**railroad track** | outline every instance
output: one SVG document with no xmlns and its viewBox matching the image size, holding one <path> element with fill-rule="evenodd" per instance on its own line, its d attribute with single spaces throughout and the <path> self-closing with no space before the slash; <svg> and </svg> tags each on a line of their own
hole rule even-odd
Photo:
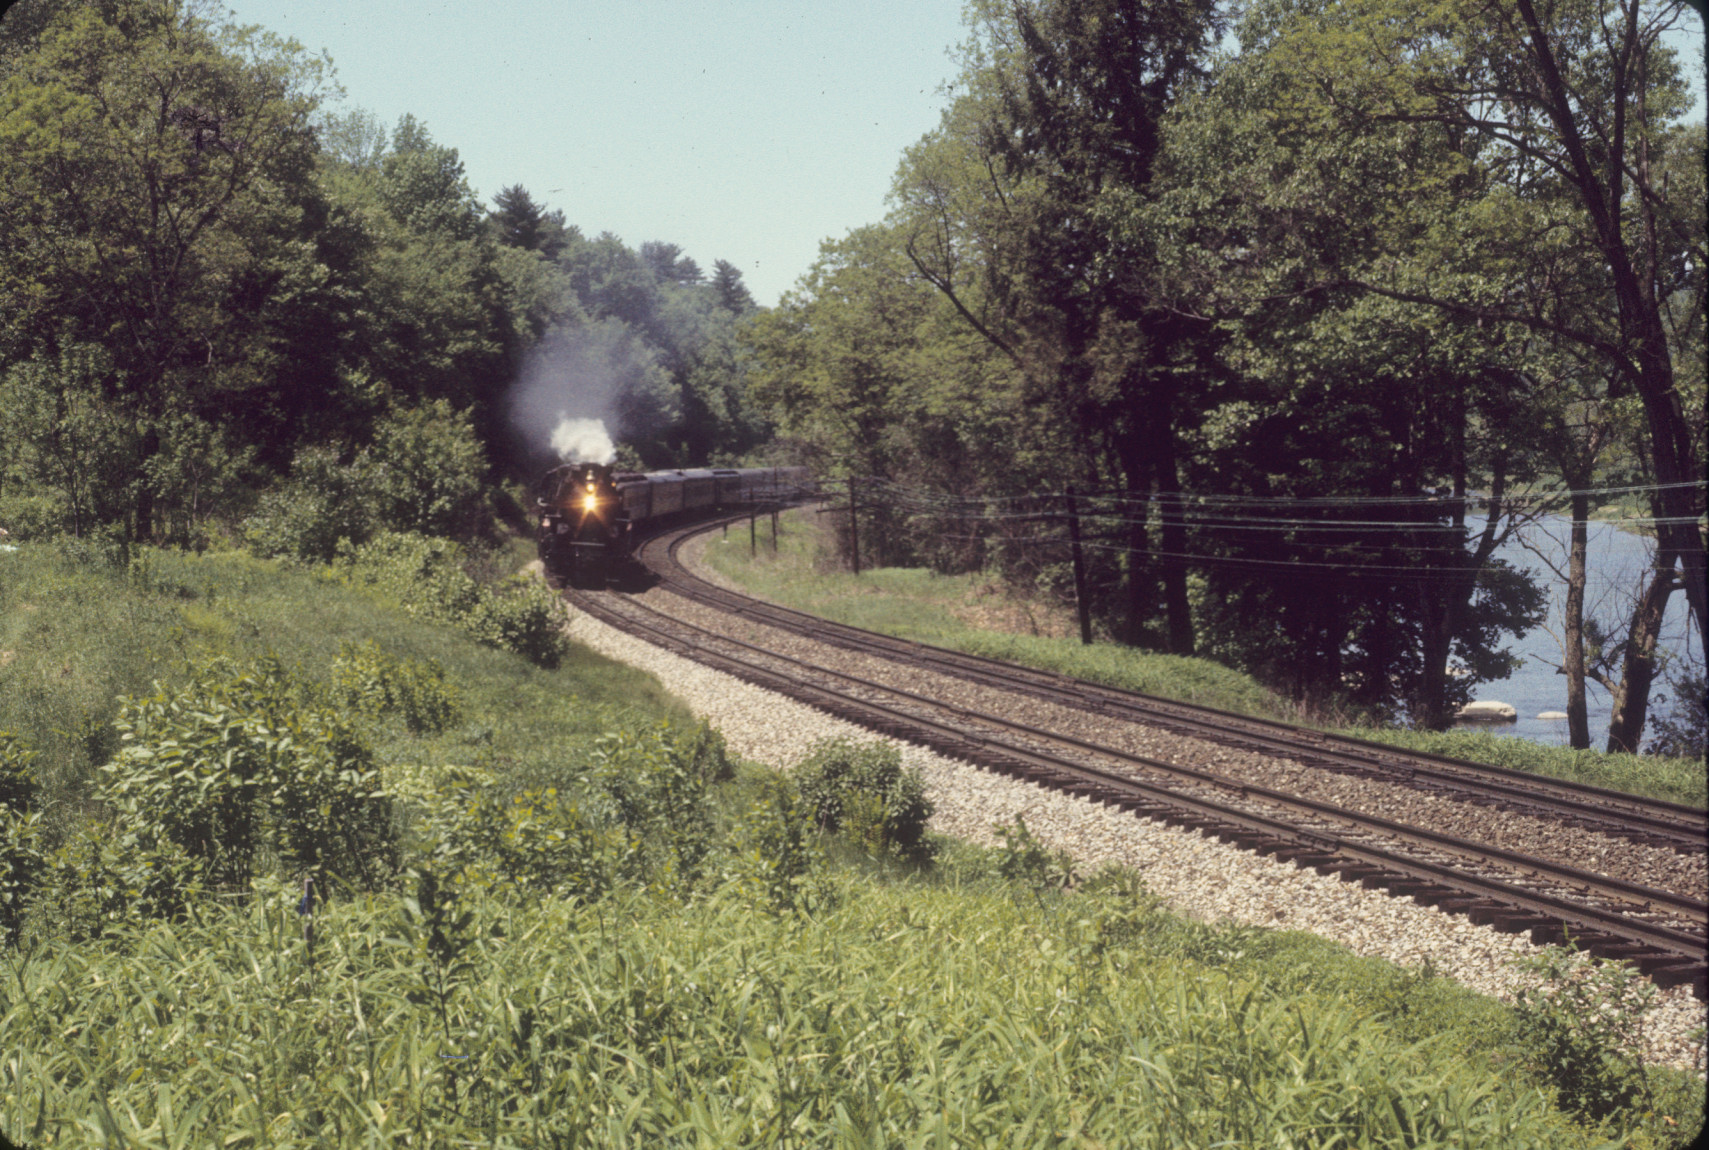
<svg viewBox="0 0 1709 1150">
<path fill-rule="evenodd" d="M 1215 837 L 1510 931 L 1529 930 L 1535 942 L 1558 941 L 1569 934 L 1592 954 L 1630 960 L 1662 986 L 1690 983 L 1705 998 L 1709 904 L 1696 898 L 1533 857 L 1040 729 L 759 647 L 654 610 L 628 596 L 575 592 L 575 604 L 596 617 L 671 650 L 841 717 L 992 769 Z M 1537 815 L 1685 853 L 1703 850 L 1704 812 L 1432 756 L 1418 756 L 1204 708 L 1163 701 L 848 628 L 729 592 L 689 574 L 676 560 L 677 547 L 702 526 L 660 535 L 642 548 L 643 561 L 667 589 L 686 599 L 831 645 L 1100 714 L 1304 763 Z"/>
</svg>

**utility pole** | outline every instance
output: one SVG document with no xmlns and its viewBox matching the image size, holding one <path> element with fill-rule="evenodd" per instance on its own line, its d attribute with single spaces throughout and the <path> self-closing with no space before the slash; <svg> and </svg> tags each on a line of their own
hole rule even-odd
<svg viewBox="0 0 1709 1150">
<path fill-rule="evenodd" d="M 1066 501 L 1071 548 L 1072 565 L 1082 645 L 1092 645 L 1091 635 L 1079 523 L 1074 487 L 1069 484 L 1066 489 Z"/>
</svg>

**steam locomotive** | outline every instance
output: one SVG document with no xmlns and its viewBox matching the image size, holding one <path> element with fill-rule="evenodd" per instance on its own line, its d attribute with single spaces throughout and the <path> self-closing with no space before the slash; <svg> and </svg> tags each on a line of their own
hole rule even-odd
<svg viewBox="0 0 1709 1150">
<path fill-rule="evenodd" d="M 615 574 L 631 556 L 638 526 L 710 511 L 787 500 L 807 491 L 808 475 L 805 468 L 694 469 L 641 473 L 622 471 L 598 463 L 574 463 L 548 470 L 537 488 L 536 503 L 540 518 L 537 534 L 538 553 L 547 573 L 575 584 L 602 581 Z"/>
</svg>

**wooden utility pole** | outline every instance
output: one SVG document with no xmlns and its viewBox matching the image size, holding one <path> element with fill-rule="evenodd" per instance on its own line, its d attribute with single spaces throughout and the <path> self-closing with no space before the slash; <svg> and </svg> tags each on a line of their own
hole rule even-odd
<svg viewBox="0 0 1709 1150">
<path fill-rule="evenodd" d="M 1085 582 L 1085 576 L 1076 500 L 1073 485 L 1066 487 L 1066 502 L 1077 610 L 1082 643 L 1089 646 L 1092 642 Z"/>
</svg>

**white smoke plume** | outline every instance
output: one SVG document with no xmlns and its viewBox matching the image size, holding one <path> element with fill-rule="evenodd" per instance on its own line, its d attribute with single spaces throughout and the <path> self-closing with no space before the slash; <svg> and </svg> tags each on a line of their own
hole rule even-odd
<svg viewBox="0 0 1709 1150">
<path fill-rule="evenodd" d="M 668 382 L 651 350 L 620 320 L 605 320 L 566 326 L 548 333 L 529 354 L 505 401 L 511 424 L 532 449 L 553 451 L 569 464 L 615 461 L 615 440 L 631 442 L 665 420 L 658 396 Z M 589 438 L 595 424 L 598 443 Z"/>
<path fill-rule="evenodd" d="M 566 464 L 596 463 L 608 465 L 616 459 L 616 448 L 607 431 L 603 420 L 588 418 L 573 418 L 562 413 L 550 437 L 551 446 Z"/>
</svg>

